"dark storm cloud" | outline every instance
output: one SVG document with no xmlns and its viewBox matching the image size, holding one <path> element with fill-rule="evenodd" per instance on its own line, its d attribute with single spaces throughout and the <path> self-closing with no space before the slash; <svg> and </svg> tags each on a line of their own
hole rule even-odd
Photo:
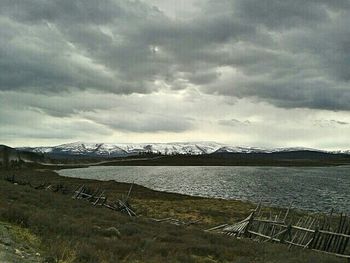
<svg viewBox="0 0 350 263">
<path fill-rule="evenodd" d="M 59 92 L 76 88 L 81 89 L 96 89 L 114 93 L 149 92 L 148 82 L 153 78 L 146 78 L 148 67 L 139 68 L 133 66 L 144 60 L 142 66 L 146 65 L 149 48 L 141 45 L 130 45 L 131 41 L 123 36 L 123 32 L 129 32 L 128 23 L 130 23 L 130 30 L 143 20 L 145 15 L 153 10 L 140 3 L 126 2 L 121 6 L 113 1 L 2 1 L 0 7 L 2 28 L 0 34 L 4 36 L 0 44 L 1 68 L 0 78 L 1 82 L 1 89 L 23 89 L 30 91 Z M 112 36 L 119 39 L 113 40 L 108 33 L 103 32 L 102 25 L 109 30 L 116 27 L 122 32 L 111 32 Z M 120 43 L 119 38 L 124 42 Z"/>
<path fill-rule="evenodd" d="M 134 3 L 130 1 L 124 1 L 102 0 L 97 2 L 93 0 L 76 0 L 72 1 L 68 0 L 31 0 L 27 1 L 17 0 L 3 0 L 0 5 L 2 12 L 7 15 L 25 23 L 40 23 L 44 21 L 49 21 L 53 22 L 70 24 L 71 23 L 99 25 L 108 23 L 113 21 L 117 18 L 124 17 L 137 14 L 142 15 L 146 6 L 138 3 Z M 127 3 L 127 9 L 125 3 Z"/>
<path fill-rule="evenodd" d="M 236 14 L 249 25 L 254 25 L 260 29 L 260 33 L 271 37 L 271 41 L 259 42 L 244 39 L 243 43 L 231 42 L 232 46 L 231 52 L 227 52 L 226 63 L 236 69 L 236 72 L 229 72 L 227 77 L 218 82 L 204 87 L 205 92 L 240 97 L 254 97 L 260 100 L 266 101 L 280 107 L 292 108 L 299 107 L 334 110 L 349 110 L 350 106 L 348 102 L 350 98 L 349 67 L 350 59 L 348 50 L 350 36 L 349 25 L 349 1 L 343 1 L 254 1 L 235 1 Z"/>
<path fill-rule="evenodd" d="M 336 1 L 324 0 L 310 0 L 306 1 L 302 0 L 268 0 L 264 1 L 250 0 L 238 0 L 234 2 L 234 7 L 238 16 L 249 23 L 253 23 L 258 25 L 262 25 L 272 29 L 276 29 L 281 30 L 293 27 L 304 27 L 310 25 L 314 26 L 325 21 L 330 21 L 328 11 L 337 11 L 348 8 L 350 7 L 349 1 L 345 0 Z"/>
<path fill-rule="evenodd" d="M 215 70 L 218 65 L 217 57 L 210 54 L 213 48 L 211 45 L 223 44 L 231 38 L 244 37 L 247 33 L 255 30 L 254 28 L 232 20 L 230 15 L 216 16 L 209 20 L 204 15 L 187 22 L 171 20 L 157 10 L 139 2 L 97 1 L 3 1 L 0 7 L 7 27 L 14 27 L 20 34 L 25 32 L 25 39 L 15 34 L 6 40 L 5 50 L 0 50 L 5 70 L 1 76 L 3 89 L 26 89 L 58 92 L 75 88 L 83 89 L 92 88 L 117 93 L 130 93 L 134 92 L 147 93 L 156 90 L 153 84 L 155 80 L 163 80 L 176 89 L 186 87 L 179 85 L 178 74 L 183 72 L 195 83 L 205 83 L 205 77 L 215 77 L 215 73 L 205 76 L 203 80 L 198 79 L 207 72 Z M 85 67 L 76 61 L 75 53 L 90 60 L 91 67 Z M 27 45 L 38 39 L 39 43 L 33 43 L 37 49 L 31 49 Z M 102 66 L 109 74 L 98 68 L 91 66 Z M 17 42 L 24 45 L 17 47 Z M 17 72 L 16 76 L 10 72 Z"/>
<path fill-rule="evenodd" d="M 334 110 L 350 110 L 350 56 L 349 1 L 303 0 L 245 0 L 201 1 L 199 11 L 192 17 L 185 19 L 173 19 L 146 2 L 107 0 L 97 1 L 5 0 L 0 2 L 0 89 L 36 93 L 60 94 L 74 90 L 96 90 L 114 94 L 151 93 L 165 87 L 156 85 L 157 80 L 173 90 L 185 89 L 194 84 L 201 92 L 242 98 L 250 97 L 286 108 L 298 107 Z M 61 114 L 49 105 L 42 105 L 42 110 L 52 115 Z M 141 129 L 127 122 L 128 129 L 152 131 L 147 125 Z M 176 129 L 175 125 L 158 120 L 166 130 Z M 188 126 L 179 124 L 180 128 Z M 70 114 L 78 112 L 72 110 Z"/>
</svg>

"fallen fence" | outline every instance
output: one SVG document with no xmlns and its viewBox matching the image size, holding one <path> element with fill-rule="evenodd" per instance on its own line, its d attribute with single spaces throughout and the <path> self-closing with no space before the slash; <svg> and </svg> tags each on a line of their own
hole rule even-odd
<svg viewBox="0 0 350 263">
<path fill-rule="evenodd" d="M 132 208 L 129 202 L 133 185 L 132 183 L 126 196 L 123 195 L 120 199 L 114 200 L 109 200 L 105 194 L 105 191 L 98 188 L 94 190 L 84 185 L 81 185 L 74 190 L 72 197 L 73 199 L 82 200 L 86 200 L 90 202 L 94 206 L 100 206 L 105 207 L 112 210 L 121 212 L 126 214 L 131 217 L 136 216 L 136 212 Z M 11 174 L 4 177 L 4 180 L 16 185 L 28 186 L 34 189 L 39 190 L 44 190 L 54 192 L 59 192 L 65 194 L 70 194 L 73 192 L 62 184 L 40 184 L 36 186 L 28 181 L 24 181 L 16 180 L 15 175 Z"/>
<path fill-rule="evenodd" d="M 149 220 L 151 220 L 155 222 L 160 223 L 162 222 L 171 224 L 179 226 L 188 226 L 196 224 L 201 221 L 199 220 L 189 221 L 185 221 L 174 218 L 169 217 L 167 218 L 159 219 L 153 218 L 149 218 Z"/>
<path fill-rule="evenodd" d="M 117 211 L 128 214 L 130 216 L 136 216 L 136 214 L 129 203 L 129 200 L 130 196 L 133 186 L 133 184 L 131 184 L 128 193 L 125 197 L 123 195 L 121 199 L 118 199 L 114 201 L 109 201 L 105 195 L 105 191 L 99 189 L 93 190 L 89 188 L 84 185 L 79 186 L 74 192 L 72 198 L 75 199 L 83 199 L 88 201 L 94 206 L 101 206 Z"/>
<path fill-rule="evenodd" d="M 304 216 L 290 216 L 291 209 L 289 207 L 284 214 L 272 215 L 271 209 L 267 215 L 263 213 L 260 203 L 255 210 L 251 212 L 247 218 L 235 224 L 224 224 L 205 230 L 207 231 L 216 232 L 240 238 L 249 238 L 261 242 L 273 242 L 286 244 L 290 247 L 299 247 L 305 249 L 310 249 L 344 258 L 350 259 L 350 219 L 346 214 L 334 215 L 332 210 L 328 216 L 316 214 Z"/>
</svg>

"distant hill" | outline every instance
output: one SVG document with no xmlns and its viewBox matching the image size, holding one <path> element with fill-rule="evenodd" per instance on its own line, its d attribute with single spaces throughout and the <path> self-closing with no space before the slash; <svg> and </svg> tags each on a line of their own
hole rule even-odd
<svg viewBox="0 0 350 263">
<path fill-rule="evenodd" d="M 346 154 L 324 153 L 308 151 L 297 151 L 293 152 L 258 153 L 215 153 L 203 155 L 169 155 L 152 158 L 126 158 L 122 161 L 115 159 L 111 159 L 108 163 L 106 162 L 100 165 L 121 165 L 150 166 L 323 166 L 346 165 L 350 165 L 350 155 Z"/>
<path fill-rule="evenodd" d="M 47 162 L 48 159 L 42 154 L 33 152 L 20 150 L 4 145 L 0 145 L 0 167 L 6 168 L 22 166 L 26 163 L 32 163 Z"/>
<path fill-rule="evenodd" d="M 296 160 L 300 160 L 329 159 L 350 158 L 350 154 L 344 153 L 327 152 L 312 150 L 294 150 L 290 149 L 292 150 L 287 151 L 263 152 L 240 153 L 228 152 L 214 152 L 212 155 L 223 158 L 246 157 L 244 158 L 255 159 L 255 158 L 262 159 L 275 159 Z"/>
</svg>

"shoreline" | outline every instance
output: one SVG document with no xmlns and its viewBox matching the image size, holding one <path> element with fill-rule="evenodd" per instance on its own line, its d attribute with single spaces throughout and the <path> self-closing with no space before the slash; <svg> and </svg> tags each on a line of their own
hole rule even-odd
<svg viewBox="0 0 350 263">
<path fill-rule="evenodd" d="M 71 156 L 66 158 L 47 160 L 48 163 L 42 162 L 27 164 L 34 168 L 37 167 L 41 167 L 45 168 L 56 167 L 60 169 L 79 167 L 98 166 L 142 166 L 244 166 L 299 167 L 326 167 L 350 165 L 350 155 L 315 155 L 307 155 L 299 153 L 297 154 L 288 153 L 287 155 L 261 154 L 240 154 L 218 155 L 164 155 L 160 156 L 156 155 L 144 156 L 136 156 L 109 158 L 77 158 L 80 156 Z"/>
<path fill-rule="evenodd" d="M 315 176 L 321 180 L 325 178 L 328 182 L 332 183 L 334 179 L 340 178 L 343 182 L 348 183 L 347 174 L 349 166 L 328 167 L 327 171 L 319 167 L 310 167 L 306 168 L 296 167 L 291 168 L 270 166 L 253 167 L 249 168 L 245 166 L 226 168 L 219 166 L 215 167 L 211 166 L 192 166 L 187 168 L 182 166 L 175 167 L 171 166 L 162 168 L 158 166 L 127 166 L 123 167 L 103 166 L 92 166 L 79 169 L 75 168 L 67 170 L 63 169 L 55 170 L 58 174 L 72 178 L 77 178 L 106 181 L 113 180 L 117 182 L 132 183 L 136 183 L 142 186 L 156 191 L 172 193 L 197 197 L 239 201 L 257 204 L 263 200 L 267 206 L 279 208 L 285 208 L 291 205 L 295 209 L 312 213 L 328 213 L 332 207 L 335 211 L 348 213 L 350 211 L 346 201 L 348 196 L 342 187 L 332 185 L 322 188 L 322 192 L 327 192 L 339 189 L 339 194 L 334 196 L 346 199 L 343 203 L 335 201 L 338 199 L 327 199 L 327 196 L 315 195 L 316 199 L 310 197 L 300 198 L 299 194 L 301 195 L 312 193 L 313 187 L 301 187 L 292 191 L 289 189 L 305 180 L 308 182 Z M 270 193 L 270 187 L 275 185 L 268 182 L 284 183 L 286 179 L 289 182 Z M 158 180 L 161 180 L 162 185 L 157 184 Z M 228 183 L 217 182 L 221 180 Z M 182 183 L 183 179 L 186 183 Z M 253 186 L 249 185 L 253 182 Z M 259 180 L 256 185 L 256 180 Z"/>
</svg>

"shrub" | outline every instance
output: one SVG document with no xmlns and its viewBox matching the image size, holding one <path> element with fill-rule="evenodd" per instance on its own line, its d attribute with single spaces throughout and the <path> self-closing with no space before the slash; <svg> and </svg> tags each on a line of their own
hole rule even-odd
<svg viewBox="0 0 350 263">
<path fill-rule="evenodd" d="M 2 212 L 2 217 L 6 219 L 7 221 L 20 225 L 24 227 L 28 227 L 29 223 L 29 214 L 19 207 L 16 207 L 10 206 Z"/>
</svg>

